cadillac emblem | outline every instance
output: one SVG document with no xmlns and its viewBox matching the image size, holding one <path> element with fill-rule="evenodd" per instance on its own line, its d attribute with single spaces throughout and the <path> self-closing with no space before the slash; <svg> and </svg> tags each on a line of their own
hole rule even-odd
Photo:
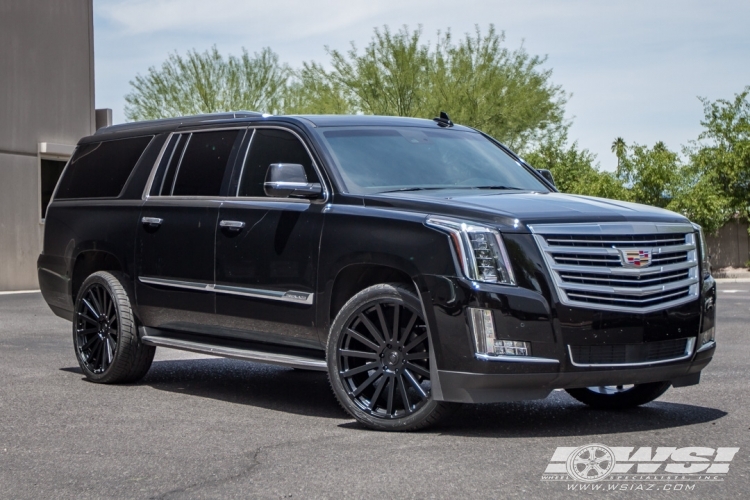
<svg viewBox="0 0 750 500">
<path fill-rule="evenodd" d="M 651 263 L 651 249 L 619 249 L 621 256 L 622 263 L 624 267 L 634 267 L 639 268 L 648 267 Z"/>
</svg>

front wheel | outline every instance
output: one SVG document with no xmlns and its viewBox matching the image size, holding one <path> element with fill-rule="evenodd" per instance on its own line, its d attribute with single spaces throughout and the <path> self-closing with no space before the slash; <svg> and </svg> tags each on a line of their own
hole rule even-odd
<svg viewBox="0 0 750 500">
<path fill-rule="evenodd" d="M 398 284 L 380 284 L 365 289 L 350 299 L 339 312 L 331 328 L 327 345 L 327 358 L 330 384 L 336 397 L 345 410 L 361 423 L 373 429 L 391 431 L 408 431 L 424 428 L 435 423 L 449 411 L 451 405 L 433 400 L 431 392 L 430 346 L 426 323 L 423 317 L 419 298 L 410 290 Z"/>
<path fill-rule="evenodd" d="M 670 386 L 670 382 L 656 382 L 643 384 L 611 386 L 599 386 L 566 390 L 573 398 L 594 408 L 610 410 L 618 410 L 636 407 L 651 402 L 665 393 Z"/>
</svg>

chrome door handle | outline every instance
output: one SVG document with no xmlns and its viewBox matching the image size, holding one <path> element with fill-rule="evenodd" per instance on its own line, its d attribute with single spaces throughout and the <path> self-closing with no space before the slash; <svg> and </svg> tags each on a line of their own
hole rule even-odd
<svg viewBox="0 0 750 500">
<path fill-rule="evenodd" d="M 163 223 L 163 219 L 162 218 L 150 217 L 143 217 L 142 220 L 142 224 L 152 226 L 159 226 Z"/>
<path fill-rule="evenodd" d="M 239 221 L 226 220 L 222 220 L 219 224 L 221 228 L 226 228 L 232 230 L 240 230 L 245 227 L 245 222 Z"/>
</svg>

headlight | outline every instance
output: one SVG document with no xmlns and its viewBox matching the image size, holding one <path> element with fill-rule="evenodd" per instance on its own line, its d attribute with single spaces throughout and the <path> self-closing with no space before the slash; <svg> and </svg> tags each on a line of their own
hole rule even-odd
<svg viewBox="0 0 750 500">
<path fill-rule="evenodd" d="M 701 259 L 701 266 L 703 280 L 709 277 L 711 273 L 711 267 L 709 259 L 709 253 L 708 248 L 705 237 L 701 226 L 697 224 L 693 224 L 693 227 L 698 231 L 699 235 L 699 247 Z"/>
<path fill-rule="evenodd" d="M 515 280 L 501 235 L 498 231 L 492 228 L 472 223 L 437 217 L 429 216 L 426 221 L 427 225 L 446 232 L 450 234 L 459 260 L 465 275 L 469 280 L 510 285 L 515 285 Z"/>
</svg>

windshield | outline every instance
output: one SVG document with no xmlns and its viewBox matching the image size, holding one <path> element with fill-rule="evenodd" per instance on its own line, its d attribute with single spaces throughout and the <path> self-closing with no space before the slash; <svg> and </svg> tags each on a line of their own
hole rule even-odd
<svg viewBox="0 0 750 500">
<path fill-rule="evenodd" d="M 335 158 L 350 193 L 359 194 L 426 189 L 506 189 L 548 192 L 547 188 L 523 167 L 499 147 L 478 133 L 451 129 L 434 129 L 407 127 L 359 127 L 355 129 L 326 129 L 322 134 Z"/>
</svg>

